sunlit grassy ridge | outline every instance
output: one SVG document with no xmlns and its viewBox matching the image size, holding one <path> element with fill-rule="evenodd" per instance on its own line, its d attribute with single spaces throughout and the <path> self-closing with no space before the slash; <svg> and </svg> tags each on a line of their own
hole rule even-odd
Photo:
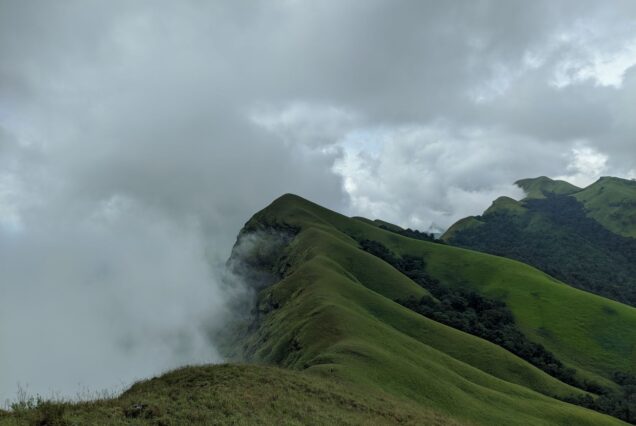
<svg viewBox="0 0 636 426">
<path fill-rule="evenodd" d="M 451 247 L 404 238 L 359 220 L 352 220 L 295 196 L 286 195 L 256 215 L 247 226 L 255 228 L 282 223 L 300 228 L 300 232 L 289 249 L 287 261 L 291 266 L 285 278 L 261 294 L 261 300 L 279 307 L 268 314 L 244 348 L 255 359 L 310 372 L 343 377 L 371 388 L 379 386 L 387 392 L 476 423 L 528 424 L 567 423 L 575 419 L 579 424 L 615 421 L 541 395 L 561 395 L 578 392 L 495 345 L 437 323 L 414 313 L 392 301 L 397 298 L 421 294 L 422 289 L 405 277 L 398 280 L 385 269 L 382 261 L 360 250 L 352 236 L 381 241 L 397 253 L 409 253 L 425 257 L 431 266 L 431 272 L 454 285 L 467 285 L 496 297 L 515 302 L 510 306 L 525 331 L 560 355 L 569 357 L 566 361 L 579 366 L 593 366 L 603 373 L 611 371 L 596 355 L 581 355 L 564 344 L 555 345 L 553 340 L 565 329 L 584 345 L 591 345 L 596 340 L 572 317 L 583 314 L 580 309 L 599 306 L 607 301 L 574 290 L 525 265 Z M 519 305 L 516 295 L 525 294 L 527 302 L 533 304 L 535 289 L 578 301 L 563 313 L 572 316 L 568 325 L 541 324 L 538 331 L 533 322 L 546 309 L 555 309 L 545 304 L 529 307 Z M 624 328 L 636 324 L 636 312 L 621 305 L 618 309 L 621 320 L 628 318 Z M 475 263 L 491 264 L 465 274 L 458 269 Z M 601 356 L 611 355 L 615 364 L 626 365 L 612 350 L 601 350 Z M 581 308 L 578 302 L 584 298 L 587 304 Z"/>
</svg>

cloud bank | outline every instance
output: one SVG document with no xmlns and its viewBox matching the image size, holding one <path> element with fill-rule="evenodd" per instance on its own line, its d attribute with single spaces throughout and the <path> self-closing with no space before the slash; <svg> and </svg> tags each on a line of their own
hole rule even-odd
<svg viewBox="0 0 636 426">
<path fill-rule="evenodd" d="M 68 1 L 62 6 L 42 1 L 6 1 L 0 3 L 0 265 L 3 271 L 0 324 L 0 399 L 14 397 L 17 383 L 28 384 L 32 392 L 74 394 L 79 385 L 97 389 L 116 386 L 185 363 L 220 360 L 208 336 L 209 327 L 222 326 L 226 299 L 217 274 L 241 226 L 253 213 L 283 193 L 293 192 L 348 214 L 383 218 L 411 228 L 446 227 L 460 217 L 479 213 L 498 195 L 522 196 L 510 183 L 522 178 L 548 174 L 583 186 L 603 175 L 636 176 L 636 66 L 636 8 L 632 1 L 453 2 L 333 1 L 216 2 Z"/>
</svg>

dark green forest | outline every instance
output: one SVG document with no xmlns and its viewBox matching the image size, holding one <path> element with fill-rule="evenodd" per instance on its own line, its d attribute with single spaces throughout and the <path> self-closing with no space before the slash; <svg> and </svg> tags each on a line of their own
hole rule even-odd
<svg viewBox="0 0 636 426">
<path fill-rule="evenodd" d="M 518 260 L 531 265 L 575 287 L 636 307 L 636 239 L 617 235 L 586 215 L 583 205 L 571 196 L 546 193 L 544 199 L 527 199 L 521 202 L 526 212 L 519 214 L 500 209 L 475 218 L 483 224 L 458 230 L 449 240 L 451 244 Z"/>
</svg>

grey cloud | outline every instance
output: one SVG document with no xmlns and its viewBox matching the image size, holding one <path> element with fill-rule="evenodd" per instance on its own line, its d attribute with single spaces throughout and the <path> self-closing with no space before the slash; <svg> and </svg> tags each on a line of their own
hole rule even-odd
<svg viewBox="0 0 636 426">
<path fill-rule="evenodd" d="M 446 225 L 459 217 L 480 212 L 497 194 L 520 195 L 510 182 L 532 175 L 562 176 L 572 170 L 587 180 L 590 174 L 571 167 L 577 146 L 608 157 L 604 173 L 621 175 L 636 169 L 633 119 L 634 68 L 627 70 L 622 87 L 604 87 L 590 77 L 557 89 L 551 84 L 565 57 L 586 64 L 596 51 L 616 52 L 635 35 L 631 26 L 636 10 L 632 1 L 456 1 L 451 4 L 437 1 L 203 2 L 68 1 L 64 3 L 0 1 L 0 225 L 0 267 L 7 271 L 3 286 L 0 356 L 17 363 L 10 381 L 2 381 L 0 398 L 11 396 L 19 374 L 37 390 L 49 388 L 70 390 L 80 378 L 92 387 L 111 386 L 108 376 L 128 380 L 185 362 L 219 359 L 202 332 L 191 324 L 223 324 L 227 296 L 219 285 L 217 264 L 226 258 L 237 231 L 250 215 L 282 193 L 293 192 L 347 213 L 382 217 L 409 226 Z M 38 324 L 45 322 L 60 332 L 43 338 Z M 38 356 L 42 342 L 55 348 L 49 360 Z M 94 362 L 113 376 L 91 375 Z M 162 352 L 156 362 L 148 362 L 144 354 Z M 591 28 L 581 39 L 563 37 Z M 158 310 L 172 313 L 158 318 Z"/>
</svg>

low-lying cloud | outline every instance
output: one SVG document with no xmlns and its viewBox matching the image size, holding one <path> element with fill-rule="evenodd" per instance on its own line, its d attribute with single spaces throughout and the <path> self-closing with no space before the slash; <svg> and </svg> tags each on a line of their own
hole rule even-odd
<svg viewBox="0 0 636 426">
<path fill-rule="evenodd" d="M 283 193 L 293 192 L 344 213 L 382 218 L 410 227 L 447 226 L 462 216 L 480 213 L 498 195 L 522 196 L 513 181 L 539 175 L 565 178 L 584 185 L 604 174 L 636 177 L 635 121 L 636 67 L 633 60 L 636 8 L 631 0 L 503 2 L 490 1 L 420 2 L 367 1 L 273 2 L 68 1 L 64 3 L 0 1 L 0 267 L 3 272 L 0 301 L 0 399 L 15 397 L 17 381 L 42 394 L 54 389 L 72 395 L 79 384 L 94 389 L 115 386 L 186 363 L 216 361 L 221 358 L 209 336 L 213 327 L 223 327 L 228 297 L 218 277 L 239 229 L 252 214 Z"/>
<path fill-rule="evenodd" d="M 25 224 L 25 229 L 13 234 L 4 234 L 0 244 L 0 257 L 3 261 L 3 296 L 0 302 L 0 320 L 2 324 L 2 397 L 14 397 L 18 382 L 29 391 L 48 396 L 56 391 L 67 397 L 87 388 L 93 391 L 118 389 L 134 379 L 140 379 L 181 364 L 220 361 L 220 357 L 209 341 L 206 324 L 220 321 L 213 316 L 221 311 L 224 295 L 211 268 L 212 260 L 206 262 L 205 243 L 197 226 L 186 224 L 180 225 L 114 199 L 111 204 L 74 223 L 43 217 L 38 225 Z"/>
</svg>

